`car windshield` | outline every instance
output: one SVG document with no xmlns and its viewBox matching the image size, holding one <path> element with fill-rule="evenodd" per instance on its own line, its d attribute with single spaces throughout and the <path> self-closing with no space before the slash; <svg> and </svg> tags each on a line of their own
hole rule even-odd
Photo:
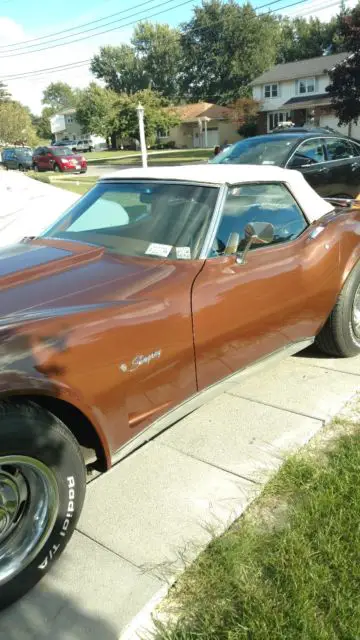
<svg viewBox="0 0 360 640">
<path fill-rule="evenodd" d="M 33 152 L 29 149 L 24 149 L 20 150 L 19 154 L 23 156 L 31 157 L 33 154 Z"/>
<path fill-rule="evenodd" d="M 104 182 L 97 185 L 68 211 L 55 225 L 44 233 L 44 237 L 56 238 L 84 242 L 104 247 L 111 252 L 132 257 L 157 257 L 175 259 L 194 259 L 198 257 L 216 204 L 219 188 L 210 186 L 191 184 L 148 182 Z"/>
<path fill-rule="evenodd" d="M 58 156 L 62 156 L 67 155 L 71 156 L 74 155 L 73 151 L 68 147 L 60 147 L 58 148 L 52 148 L 52 151 L 53 155 Z"/>
<path fill-rule="evenodd" d="M 280 137 L 277 136 L 272 138 L 249 138 L 239 142 L 226 149 L 209 162 L 219 164 L 260 164 L 279 165 L 286 161 L 289 153 L 296 141 L 296 138 L 284 135 Z"/>
</svg>

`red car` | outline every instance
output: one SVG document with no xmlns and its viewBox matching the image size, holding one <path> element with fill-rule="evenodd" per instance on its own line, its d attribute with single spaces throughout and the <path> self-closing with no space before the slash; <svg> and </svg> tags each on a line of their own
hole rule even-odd
<svg viewBox="0 0 360 640">
<path fill-rule="evenodd" d="M 33 169 L 36 171 L 50 171 L 52 170 L 56 172 L 74 172 L 85 173 L 87 170 L 87 163 L 85 157 L 80 154 L 75 154 L 69 147 L 39 147 L 34 150 L 33 157 Z"/>
</svg>

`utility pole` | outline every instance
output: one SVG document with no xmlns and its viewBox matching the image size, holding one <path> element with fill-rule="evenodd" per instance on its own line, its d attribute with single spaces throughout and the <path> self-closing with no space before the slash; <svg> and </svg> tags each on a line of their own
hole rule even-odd
<svg viewBox="0 0 360 640">
<path fill-rule="evenodd" d="M 139 128 L 140 140 L 142 159 L 142 164 L 143 168 L 147 168 L 147 153 L 145 136 L 144 123 L 144 109 L 139 102 L 137 109 Z"/>
</svg>

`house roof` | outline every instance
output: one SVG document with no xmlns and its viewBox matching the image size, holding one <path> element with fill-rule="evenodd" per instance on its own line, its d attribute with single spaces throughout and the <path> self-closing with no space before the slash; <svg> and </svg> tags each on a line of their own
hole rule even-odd
<svg viewBox="0 0 360 640">
<path fill-rule="evenodd" d="M 301 108 L 305 107 L 310 108 L 321 106 L 325 106 L 331 104 L 331 98 L 328 92 L 321 94 L 316 94 L 305 96 L 297 96 L 292 98 L 285 102 L 282 106 L 290 106 L 294 109 Z"/>
<path fill-rule="evenodd" d="M 250 83 L 252 86 L 265 83 L 282 81 L 311 76 L 311 77 L 325 74 L 335 66 L 341 62 L 351 54 L 348 53 L 341 53 L 332 55 L 317 57 L 299 61 L 276 65 L 256 78 Z"/>
<path fill-rule="evenodd" d="M 225 185 L 237 185 L 241 183 L 278 182 L 287 184 L 292 193 L 301 206 L 309 221 L 313 222 L 332 210 L 333 207 L 315 192 L 300 172 L 281 168 L 276 166 L 261 165 L 199 164 L 188 166 L 172 166 L 126 169 L 104 176 L 101 180 L 107 179 L 119 181 L 134 180 L 157 180 L 182 181 L 220 186 Z"/>
<path fill-rule="evenodd" d="M 58 112 L 55 114 L 53 114 L 57 116 L 60 115 L 66 115 L 76 113 L 76 109 L 74 108 L 68 108 L 63 110 L 62 110 Z"/>
<path fill-rule="evenodd" d="M 201 102 L 202 103 L 189 104 L 176 106 L 172 109 L 180 116 L 182 122 L 195 122 L 198 118 L 207 117 L 211 119 L 228 119 L 233 113 L 233 109 L 211 103 Z"/>
</svg>

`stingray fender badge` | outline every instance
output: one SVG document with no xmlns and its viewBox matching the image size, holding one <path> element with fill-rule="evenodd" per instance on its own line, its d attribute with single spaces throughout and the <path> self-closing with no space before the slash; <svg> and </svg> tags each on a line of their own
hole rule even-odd
<svg viewBox="0 0 360 640">
<path fill-rule="evenodd" d="M 139 355 L 135 356 L 130 365 L 123 363 L 119 365 L 119 369 L 123 372 L 129 372 L 133 371 L 137 369 L 143 365 L 149 365 L 151 361 L 161 358 L 161 350 L 157 350 L 147 355 Z"/>
</svg>

